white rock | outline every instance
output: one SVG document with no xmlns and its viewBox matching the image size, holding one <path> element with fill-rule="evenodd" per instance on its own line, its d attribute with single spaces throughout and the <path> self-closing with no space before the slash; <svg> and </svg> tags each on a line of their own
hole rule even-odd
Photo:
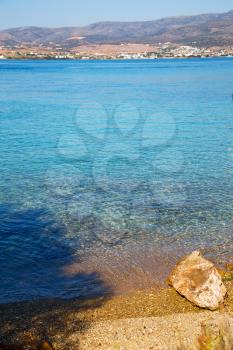
<svg viewBox="0 0 233 350">
<path fill-rule="evenodd" d="M 212 263 L 204 258 L 199 251 L 195 251 L 189 255 L 182 260 L 174 269 L 169 277 L 169 282 L 179 293 L 185 297 L 190 301 L 196 305 L 202 308 L 207 308 L 211 310 L 216 310 L 223 303 L 226 293 L 226 289 L 223 283 L 220 275 L 217 270 Z"/>
</svg>

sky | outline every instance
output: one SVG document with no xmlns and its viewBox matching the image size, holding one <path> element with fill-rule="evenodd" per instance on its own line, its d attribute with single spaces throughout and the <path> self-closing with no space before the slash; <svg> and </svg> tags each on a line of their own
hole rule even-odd
<svg viewBox="0 0 233 350">
<path fill-rule="evenodd" d="M 41 0 L 37 1 L 29 0 L 0 0 L 0 29 L 24 26 L 44 26 L 48 27 L 71 26 L 81 26 L 92 23 L 102 21 L 123 21 L 152 20 L 169 16 L 190 15 L 204 13 L 225 12 L 233 9 L 233 4 L 232 0 L 142 0 Z"/>
</svg>

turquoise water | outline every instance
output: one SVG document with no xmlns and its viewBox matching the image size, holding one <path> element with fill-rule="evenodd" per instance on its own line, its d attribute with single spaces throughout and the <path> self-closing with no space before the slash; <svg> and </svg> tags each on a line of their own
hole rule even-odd
<svg viewBox="0 0 233 350">
<path fill-rule="evenodd" d="M 218 262 L 223 262 L 232 256 L 233 202 L 233 100 L 233 58 L 211 59 L 123 61 L 0 61 L 0 166 L 1 170 L 0 187 L 0 302 L 6 302 L 39 298 L 89 296 L 117 290 L 117 281 L 130 279 L 132 286 L 147 275 L 145 285 L 158 282 L 158 274 L 162 274 L 178 256 L 198 248 Z M 115 283 L 111 287 L 108 282 L 115 279 Z"/>
</svg>

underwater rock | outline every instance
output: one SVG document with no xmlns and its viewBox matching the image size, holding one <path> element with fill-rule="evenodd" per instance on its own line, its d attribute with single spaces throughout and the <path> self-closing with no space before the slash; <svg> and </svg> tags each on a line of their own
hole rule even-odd
<svg viewBox="0 0 233 350">
<path fill-rule="evenodd" d="M 180 262 L 176 265 L 174 269 L 170 275 L 168 280 L 169 284 L 175 288 L 177 292 L 178 292 L 187 299 L 194 304 L 202 308 L 206 308 L 212 310 L 216 310 L 223 303 L 226 293 L 226 289 L 222 281 L 221 277 L 219 273 L 212 263 L 204 258 L 199 251 L 195 251 L 187 256 Z"/>
<path fill-rule="evenodd" d="M 52 344 L 51 346 L 47 341 L 43 341 L 38 345 L 35 344 L 35 345 L 29 348 L 32 350 L 53 350 Z M 4 345 L 0 344 L 0 350 L 25 350 L 27 348 L 28 350 L 28 347 L 21 346 L 17 345 Z"/>
<path fill-rule="evenodd" d="M 53 350 L 52 345 L 51 345 L 46 341 L 42 342 L 38 347 L 38 350 Z"/>
<path fill-rule="evenodd" d="M 24 350 L 23 347 L 19 346 L 12 346 L 4 345 L 0 344 L 0 350 Z"/>
</svg>

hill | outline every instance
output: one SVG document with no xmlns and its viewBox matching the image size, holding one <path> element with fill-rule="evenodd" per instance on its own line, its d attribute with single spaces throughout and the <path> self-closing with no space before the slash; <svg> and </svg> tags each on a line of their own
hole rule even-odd
<svg viewBox="0 0 233 350">
<path fill-rule="evenodd" d="M 59 45 L 63 48 L 70 48 L 85 44 L 109 44 L 132 43 L 145 43 L 152 44 L 168 42 L 180 44 L 193 45 L 201 47 L 206 46 L 216 46 L 233 45 L 233 10 L 226 13 L 220 14 L 205 14 L 192 16 L 172 17 L 153 21 L 131 22 L 101 22 L 82 27 L 45 28 L 37 27 L 24 27 L 5 30 L 0 31 L 0 45 L 11 45 L 48 46 L 54 47 Z"/>
</svg>

